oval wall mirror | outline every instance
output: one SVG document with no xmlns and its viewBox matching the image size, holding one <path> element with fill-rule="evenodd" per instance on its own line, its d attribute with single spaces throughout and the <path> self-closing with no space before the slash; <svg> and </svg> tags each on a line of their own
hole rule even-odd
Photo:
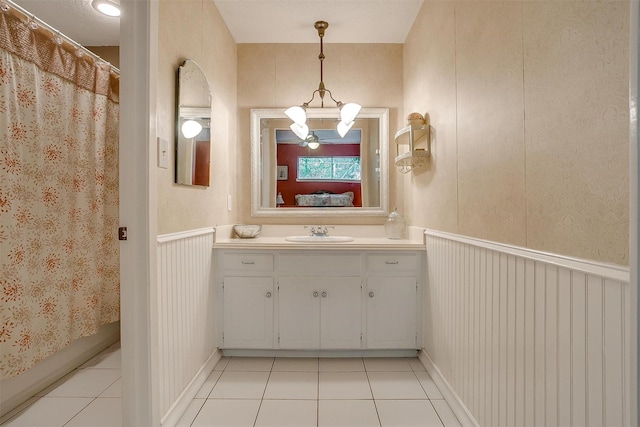
<svg viewBox="0 0 640 427">
<path fill-rule="evenodd" d="M 176 122 L 175 183 L 189 185 L 210 186 L 210 154 L 211 134 L 210 130 L 211 114 L 211 95 L 207 77 L 197 63 L 191 60 L 187 60 L 178 68 L 176 93 L 177 101 Z"/>
<path fill-rule="evenodd" d="M 343 139 L 336 133 L 339 111 L 334 108 L 308 108 L 306 112 L 310 135 L 303 141 L 289 129 L 291 122 L 284 113 L 284 109 L 251 109 L 252 179 L 251 198 L 252 216 L 329 216 L 388 215 L 388 169 L 389 113 L 387 108 L 362 108 L 354 125 Z"/>
</svg>

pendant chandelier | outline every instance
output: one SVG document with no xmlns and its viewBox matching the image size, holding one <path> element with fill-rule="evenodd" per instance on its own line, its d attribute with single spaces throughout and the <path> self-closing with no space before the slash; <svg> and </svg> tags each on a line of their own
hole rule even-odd
<svg viewBox="0 0 640 427">
<path fill-rule="evenodd" d="M 332 95 L 331 91 L 325 87 L 323 80 L 323 61 L 325 58 L 323 51 L 323 39 L 325 32 L 329 25 L 326 21 L 316 21 L 314 26 L 318 32 L 320 40 L 320 53 L 318 57 L 320 61 L 320 80 L 319 87 L 312 94 L 311 99 L 300 106 L 292 106 L 284 112 L 293 122 L 290 127 L 291 129 L 300 139 L 305 140 L 309 134 L 309 128 L 306 122 L 306 110 L 314 99 L 316 94 L 320 96 L 321 107 L 324 107 L 324 97 L 326 93 L 336 105 L 340 112 L 340 121 L 337 126 L 337 130 L 340 136 L 344 137 L 351 128 L 361 108 L 360 104 L 352 103 L 343 103 L 335 99 Z"/>
</svg>

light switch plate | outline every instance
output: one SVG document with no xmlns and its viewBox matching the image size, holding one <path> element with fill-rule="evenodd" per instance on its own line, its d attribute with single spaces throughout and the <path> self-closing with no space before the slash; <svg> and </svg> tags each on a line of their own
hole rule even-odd
<svg viewBox="0 0 640 427">
<path fill-rule="evenodd" d="M 158 161 L 158 167 L 160 168 L 169 169 L 169 146 L 168 141 L 158 137 L 157 139 L 158 145 L 157 149 Z"/>
</svg>

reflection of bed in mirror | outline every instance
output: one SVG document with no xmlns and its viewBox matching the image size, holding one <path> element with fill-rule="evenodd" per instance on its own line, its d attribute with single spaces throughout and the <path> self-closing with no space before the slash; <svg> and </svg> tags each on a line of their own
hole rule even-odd
<svg viewBox="0 0 640 427">
<path fill-rule="evenodd" d="M 353 207 L 354 193 L 352 192 L 347 192 L 340 194 L 335 194 L 328 192 L 320 192 L 312 194 L 295 194 L 295 202 L 296 206 L 313 207 Z"/>
</svg>

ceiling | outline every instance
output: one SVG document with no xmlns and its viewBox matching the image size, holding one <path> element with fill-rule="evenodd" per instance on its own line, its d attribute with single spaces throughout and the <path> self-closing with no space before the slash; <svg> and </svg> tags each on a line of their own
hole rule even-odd
<svg viewBox="0 0 640 427">
<path fill-rule="evenodd" d="M 324 41 L 328 43 L 403 43 L 424 0 L 214 0 L 221 14 L 237 43 L 316 43 L 319 38 L 313 25 L 316 20 L 323 20 L 329 22 Z M 119 19 L 102 16 L 91 7 L 91 0 L 14 0 L 17 4 L 80 44 L 87 46 L 108 46 L 119 45 Z M 193 0 L 162 0 L 188 2 Z"/>
<path fill-rule="evenodd" d="M 404 43 L 407 35 L 423 2 L 422 0 L 266 0 L 260 1 L 250 0 L 214 0 L 237 43 L 317 43 L 318 35 L 312 24 L 321 19 L 330 23 L 323 40 L 328 43 Z"/>
<path fill-rule="evenodd" d="M 12 0 L 17 4 L 73 40 L 85 46 L 110 46 L 119 45 L 119 19 L 102 15 L 91 7 L 91 0 Z"/>
</svg>

